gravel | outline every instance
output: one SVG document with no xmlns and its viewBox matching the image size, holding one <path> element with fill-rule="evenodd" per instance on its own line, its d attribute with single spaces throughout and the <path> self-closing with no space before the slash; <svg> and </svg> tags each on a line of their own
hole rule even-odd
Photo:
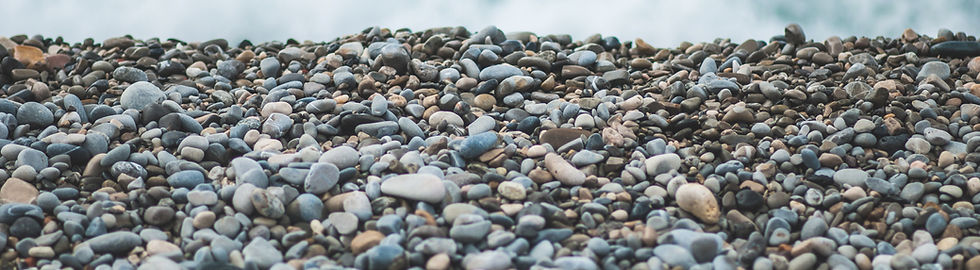
<svg viewBox="0 0 980 270">
<path fill-rule="evenodd" d="M 414 30 L 373 27 L 332 41 L 231 43 L 223 38 L 192 43 L 173 39 L 120 37 L 74 43 L 37 36 L 0 37 L 0 155 L 0 269 L 304 269 L 308 268 L 427 269 L 774 269 L 980 269 L 976 255 L 980 148 L 980 48 L 974 36 L 941 29 L 934 38 L 909 29 L 897 37 L 809 37 L 794 23 L 768 39 L 684 43 L 673 47 L 597 34 L 578 41 L 567 35 L 506 32 L 491 25 L 474 33 L 460 26 Z"/>
</svg>

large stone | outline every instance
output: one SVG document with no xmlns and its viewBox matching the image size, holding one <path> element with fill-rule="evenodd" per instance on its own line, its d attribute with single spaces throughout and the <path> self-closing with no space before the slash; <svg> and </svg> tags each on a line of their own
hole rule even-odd
<svg viewBox="0 0 980 270">
<path fill-rule="evenodd" d="M 274 264 L 282 262 L 283 258 L 282 253 L 266 239 L 261 237 L 251 239 L 253 240 L 241 250 L 246 262 L 254 262 L 262 269 L 268 269 Z"/>
<path fill-rule="evenodd" d="M 435 203 L 441 202 L 444 198 L 446 194 L 446 189 L 439 177 L 431 174 L 426 174 L 419 173 L 415 174 L 408 174 L 395 176 L 383 181 L 381 187 L 381 192 L 385 194 L 406 199 Z"/>
<path fill-rule="evenodd" d="M 349 146 L 340 146 L 329 150 L 323 153 L 318 160 L 318 162 L 322 162 L 331 163 L 335 165 L 338 169 L 344 169 L 356 166 L 360 156 L 359 152 L 355 149 Z"/>
<path fill-rule="evenodd" d="M 245 183 L 249 183 L 255 185 L 256 187 L 263 188 L 268 186 L 268 177 L 264 172 L 258 162 L 246 157 L 239 157 L 232 160 L 231 166 L 235 174 L 236 183 L 240 184 Z"/>
<path fill-rule="evenodd" d="M 490 66 L 481 70 L 479 74 L 480 80 L 486 80 L 495 79 L 499 82 L 511 76 L 523 75 L 523 73 L 520 69 L 509 64 L 504 63 Z"/>
<path fill-rule="evenodd" d="M 322 163 L 315 163 L 311 165 L 310 170 L 304 181 L 304 190 L 314 194 L 321 195 L 325 193 L 335 186 L 339 180 L 339 171 L 338 167 L 331 163 L 320 162 Z"/>
<path fill-rule="evenodd" d="M 141 110 L 149 104 L 158 103 L 162 102 L 165 98 L 164 93 L 156 86 L 148 82 L 141 81 L 132 84 L 125 89 L 119 99 L 120 105 L 125 109 L 132 109 Z"/>
<path fill-rule="evenodd" d="M 41 104 L 36 102 L 27 102 L 20 106 L 17 110 L 16 118 L 18 123 L 23 124 L 28 124 L 36 128 L 50 126 L 54 121 L 54 115 L 48 108 Z"/>
<path fill-rule="evenodd" d="M 582 137 L 587 137 L 593 134 L 589 131 L 580 129 L 562 128 L 558 128 L 554 129 L 551 129 L 541 132 L 539 139 L 540 143 L 547 143 L 556 149 L 564 145 L 573 140 L 578 139 Z"/>
<path fill-rule="evenodd" d="M 26 203 L 24 204 L 32 203 L 38 196 L 39 192 L 33 185 L 17 178 L 8 178 L 0 188 L 0 204 L 5 203 Z"/>
<path fill-rule="evenodd" d="M 139 235 L 126 231 L 119 231 L 117 232 L 107 233 L 88 240 L 84 243 L 89 245 L 91 249 L 97 253 L 123 253 L 131 251 L 135 247 L 141 245 L 142 241 Z"/>
<path fill-rule="evenodd" d="M 675 198 L 677 203 L 680 208 L 692 214 L 708 224 L 716 224 L 720 218 L 720 209 L 713 193 L 706 187 L 700 184 L 693 183 L 689 183 L 680 186 L 675 193 Z"/>
<path fill-rule="evenodd" d="M 679 169 L 681 165 L 681 160 L 678 155 L 673 153 L 658 155 L 646 159 L 645 164 L 647 175 L 652 177 L 661 174 L 670 172 L 675 171 Z"/>
</svg>

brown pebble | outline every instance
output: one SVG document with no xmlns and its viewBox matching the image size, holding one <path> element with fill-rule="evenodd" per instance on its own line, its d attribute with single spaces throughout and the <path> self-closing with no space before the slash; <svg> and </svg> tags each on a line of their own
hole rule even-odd
<svg viewBox="0 0 980 270">
<path fill-rule="evenodd" d="M 351 249 L 354 254 L 359 254 L 379 244 L 381 240 L 385 238 L 384 234 L 374 230 L 368 230 L 357 235 L 351 242 Z"/>
</svg>

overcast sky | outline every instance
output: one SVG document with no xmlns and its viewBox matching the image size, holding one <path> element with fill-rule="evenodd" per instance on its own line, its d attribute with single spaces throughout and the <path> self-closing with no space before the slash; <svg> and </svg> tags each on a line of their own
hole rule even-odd
<svg viewBox="0 0 980 270">
<path fill-rule="evenodd" d="M 88 37 L 101 41 L 109 37 L 130 34 L 137 38 L 159 37 L 198 41 L 221 37 L 236 43 L 244 38 L 256 42 L 289 39 L 322 41 L 357 32 L 371 26 L 420 30 L 440 26 L 464 26 L 474 32 L 488 25 L 496 25 L 506 32 L 529 31 L 541 34 L 568 33 L 578 40 L 595 33 L 618 37 L 623 40 L 640 37 L 658 47 L 676 46 L 682 41 L 709 41 L 721 37 L 738 41 L 753 38 L 766 40 L 779 33 L 790 22 L 800 22 L 809 38 L 821 40 L 832 35 L 846 36 L 855 35 L 898 37 L 905 28 L 912 28 L 920 33 L 935 36 L 940 27 L 975 35 L 980 34 L 980 1 L 967 0 L 917 1 L 851 1 L 847 0 L 803 1 L 754 0 L 748 1 L 703 1 L 695 0 L 673 1 L 612 0 L 476 1 L 368 1 L 304 1 L 298 0 L 276 1 L 242 0 L 201 1 L 193 0 L 141 1 L 117 0 L 93 1 L 54 0 L 48 1 L 24 0 L 4 0 L 0 15 L 0 35 L 9 36 L 17 34 L 60 36 L 73 43 Z"/>
</svg>

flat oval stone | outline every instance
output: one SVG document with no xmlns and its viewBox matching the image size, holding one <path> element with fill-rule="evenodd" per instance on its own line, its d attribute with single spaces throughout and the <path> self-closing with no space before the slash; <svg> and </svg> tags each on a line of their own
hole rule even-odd
<svg viewBox="0 0 980 270">
<path fill-rule="evenodd" d="M 134 233 L 126 231 L 119 231 L 105 234 L 95 237 L 84 242 L 90 246 L 92 250 L 98 253 L 119 253 L 128 252 L 142 243 L 140 236 Z"/>
<path fill-rule="evenodd" d="M 446 189 L 443 185 L 441 180 L 436 175 L 417 173 L 415 174 L 409 174 L 394 176 L 382 182 L 381 187 L 381 192 L 385 194 L 406 199 L 435 203 L 441 202 L 444 198 L 446 194 Z"/>
</svg>

